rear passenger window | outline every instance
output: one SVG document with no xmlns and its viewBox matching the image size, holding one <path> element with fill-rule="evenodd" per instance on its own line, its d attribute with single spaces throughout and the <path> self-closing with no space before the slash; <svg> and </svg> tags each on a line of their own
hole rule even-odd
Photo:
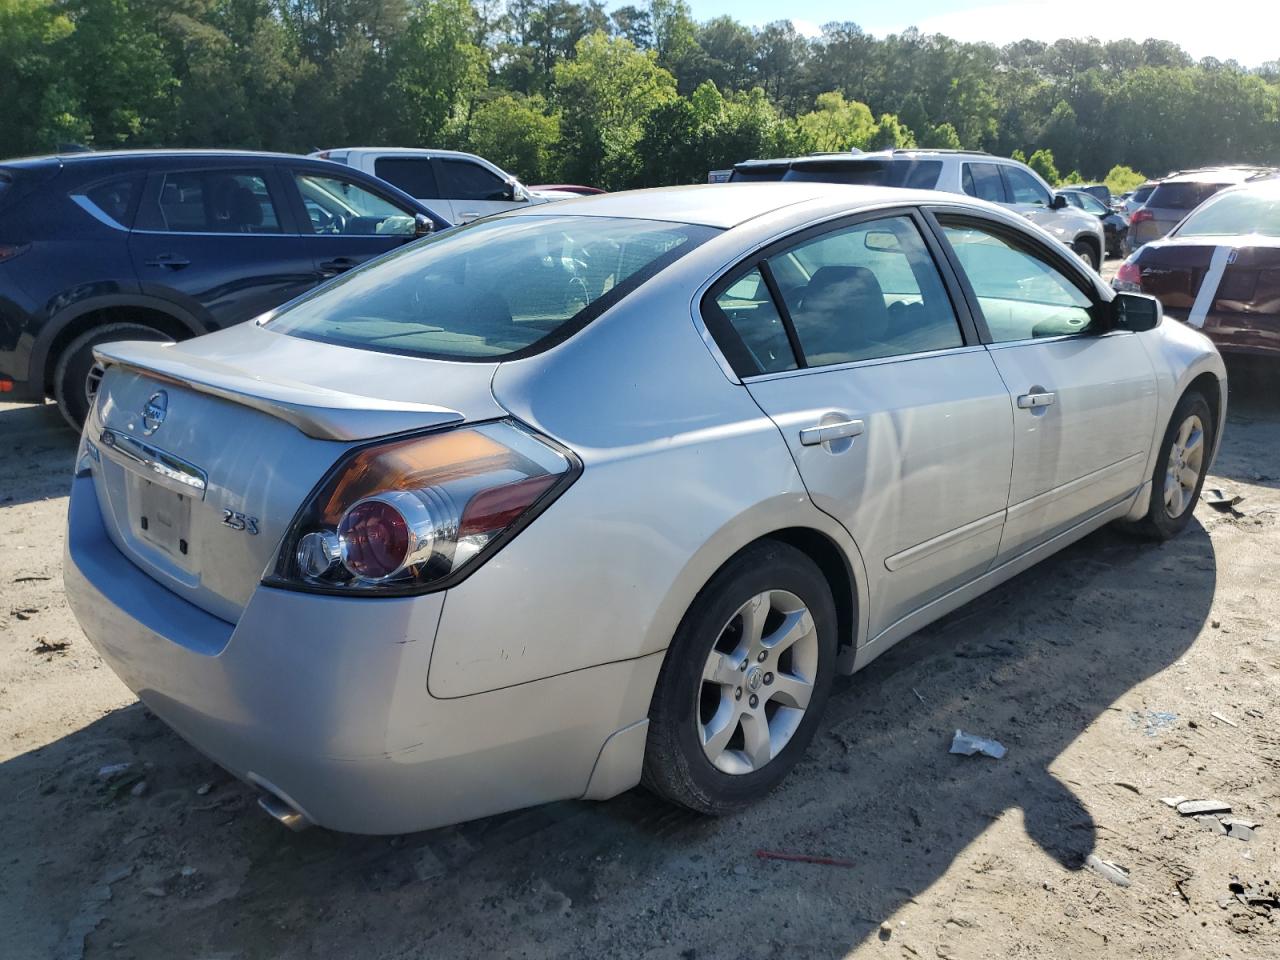
<svg viewBox="0 0 1280 960">
<path fill-rule="evenodd" d="M 831 232 L 769 259 L 807 365 L 814 366 L 905 355 L 962 346 L 963 340 L 954 310 L 933 260 L 914 223 L 907 217 L 892 217 Z"/>
<path fill-rule="evenodd" d="M 990 163 L 966 163 L 963 168 L 962 177 L 962 187 L 965 193 L 976 198 L 998 203 L 1005 202 L 1005 190 L 998 165 Z"/>
<path fill-rule="evenodd" d="M 381 157 L 375 160 L 374 173 L 380 178 L 392 184 L 411 196 L 420 199 L 436 199 L 441 197 L 430 158 L 390 157 Z"/>
<path fill-rule="evenodd" d="M 759 269 L 753 269 L 715 297 L 715 305 L 734 328 L 761 373 L 770 373 L 794 369 L 797 365 L 785 328 Z"/>
<path fill-rule="evenodd" d="M 281 229 L 277 209 L 269 192 L 264 174 L 244 171 L 211 170 L 162 174 L 158 195 L 147 204 L 139 219 L 139 228 L 172 232 L 253 233 L 280 233 Z"/>
</svg>

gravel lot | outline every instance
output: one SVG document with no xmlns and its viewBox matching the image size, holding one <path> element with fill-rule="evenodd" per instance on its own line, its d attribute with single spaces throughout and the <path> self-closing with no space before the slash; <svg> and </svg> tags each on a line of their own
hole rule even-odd
<svg viewBox="0 0 1280 960">
<path fill-rule="evenodd" d="M 415 835 L 379 839 L 283 830 L 256 810 L 251 792 L 218 770 L 149 715 L 101 663 L 70 616 L 60 585 L 60 552 L 74 441 L 53 409 L 0 405 L 0 953 L 4 958 L 601 957 L 1037 957 L 1263 958 L 1280 956 L 1280 903 L 1241 903 L 1230 884 L 1280 886 L 1280 407 L 1274 379 L 1233 373 L 1232 415 L 1210 486 L 1243 496 L 1237 516 L 1200 505 L 1193 525 L 1175 542 L 1155 547 L 1104 530 L 908 640 L 836 690 L 810 755 L 772 798 L 740 816 L 715 821 L 669 809 L 638 790 L 606 804 L 570 802 Z M 1170 795 L 1223 800 L 1258 827 L 1249 841 L 1220 835 L 1160 802 Z M 998 737 L 1010 749 L 1003 761 L 946 753 L 954 728 Z M 851 867 L 761 859 L 760 850 L 841 858 Z M 1129 885 L 1120 886 L 1084 865 L 1091 854 L 1124 867 Z M 113 781 L 100 778 L 100 767 L 132 764 Z"/>
</svg>

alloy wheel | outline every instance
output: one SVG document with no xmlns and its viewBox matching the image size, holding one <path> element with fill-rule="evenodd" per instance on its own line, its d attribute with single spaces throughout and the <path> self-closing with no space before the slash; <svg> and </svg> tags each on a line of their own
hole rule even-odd
<svg viewBox="0 0 1280 960">
<path fill-rule="evenodd" d="M 730 775 L 757 772 L 785 748 L 802 721 L 813 693 L 819 658 L 818 633 L 811 613 L 802 601 L 789 591 L 772 590 L 757 594 L 740 607 L 719 634 L 702 670 L 697 716 L 698 735 L 707 759 L 719 770 Z"/>
<path fill-rule="evenodd" d="M 1204 426 L 1199 416 L 1194 414 L 1185 419 L 1178 429 L 1170 448 L 1167 464 L 1164 494 L 1166 512 L 1170 518 L 1177 519 L 1192 506 L 1192 502 L 1204 463 Z"/>
</svg>

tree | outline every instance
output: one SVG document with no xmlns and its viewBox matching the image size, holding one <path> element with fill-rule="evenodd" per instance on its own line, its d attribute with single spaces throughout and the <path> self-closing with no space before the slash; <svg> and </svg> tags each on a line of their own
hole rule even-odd
<svg viewBox="0 0 1280 960">
<path fill-rule="evenodd" d="M 559 139 L 559 123 L 557 117 L 549 114 L 545 99 L 539 96 L 523 98 L 510 94 L 504 94 L 480 104 L 472 115 L 465 144 L 469 149 L 530 183 L 542 182 L 554 177 L 553 150 Z"/>
<path fill-rule="evenodd" d="M 1103 181 L 1113 194 L 1121 194 L 1130 192 L 1134 190 L 1148 179 L 1145 175 L 1134 170 L 1127 166 L 1115 165 L 1110 170 Z"/>
<path fill-rule="evenodd" d="M 868 143 L 868 149 L 875 150 L 916 147 L 916 143 L 913 132 L 900 123 L 895 115 L 886 113 L 881 115 L 880 119 Z"/>
<path fill-rule="evenodd" d="M 640 173 L 633 149 L 642 136 L 642 122 L 649 113 L 676 99 L 675 78 L 658 64 L 653 51 L 639 51 L 629 40 L 608 37 L 600 30 L 578 42 L 575 59 L 558 64 L 555 69 L 555 101 L 560 110 L 562 138 L 559 148 L 562 175 L 571 180 L 615 189 L 631 184 Z"/>
<path fill-rule="evenodd" d="M 1027 162 L 1028 166 L 1045 180 L 1049 185 L 1055 185 L 1059 182 L 1060 176 L 1054 160 L 1052 151 L 1045 149 L 1039 149 L 1032 153 Z"/>
<path fill-rule="evenodd" d="M 877 125 L 869 107 L 857 101 L 847 101 L 837 90 L 818 95 L 815 101 L 815 110 L 797 118 L 798 131 L 809 151 L 846 151 L 854 147 L 861 149 L 867 148 L 877 130 Z"/>
<path fill-rule="evenodd" d="M 429 0 L 417 7 L 388 52 L 391 98 L 394 109 L 387 134 L 393 141 L 408 145 L 429 145 L 441 136 L 447 123 L 459 107 L 469 107 L 471 99 L 486 82 L 487 55 L 471 42 L 475 13 L 469 0 Z"/>
<path fill-rule="evenodd" d="M 950 123 L 944 123 L 929 127 L 925 134 L 920 138 L 920 146 L 933 149 L 961 150 L 963 147 L 957 131 Z"/>
</svg>

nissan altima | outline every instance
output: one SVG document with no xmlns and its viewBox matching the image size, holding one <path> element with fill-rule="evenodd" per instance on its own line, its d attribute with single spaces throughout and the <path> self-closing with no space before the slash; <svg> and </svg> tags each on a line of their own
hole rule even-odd
<svg viewBox="0 0 1280 960">
<path fill-rule="evenodd" d="M 182 343 L 122 342 L 97 349 L 104 375 L 81 439 L 69 511 L 64 575 L 71 606 L 102 657 L 154 713 L 208 756 L 260 790 L 262 806 L 285 824 L 370 833 L 406 832 L 562 798 L 606 799 L 639 784 L 694 810 L 724 814 L 761 797 L 789 773 L 813 737 L 836 674 L 859 670 L 905 636 L 1105 524 L 1118 521 L 1151 538 L 1173 537 L 1187 525 L 1225 423 L 1226 373 L 1213 344 L 1141 294 L 1115 292 L 1051 236 L 1003 208 L 955 195 L 810 182 L 689 187 L 604 195 L 483 220 L 384 255 L 255 322 Z"/>
</svg>

